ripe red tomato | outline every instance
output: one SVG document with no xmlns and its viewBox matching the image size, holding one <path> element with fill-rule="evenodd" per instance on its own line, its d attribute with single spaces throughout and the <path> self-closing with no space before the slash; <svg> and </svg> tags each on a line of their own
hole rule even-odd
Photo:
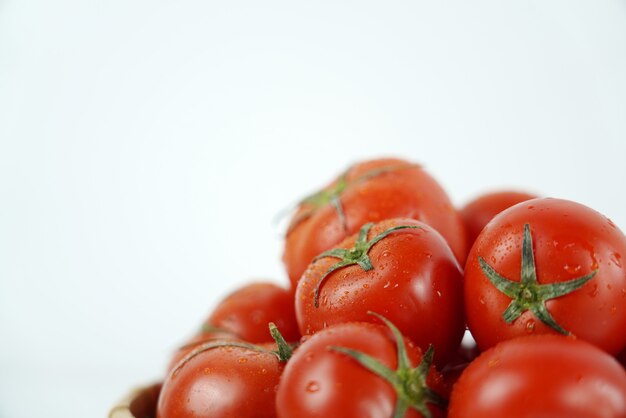
<svg viewBox="0 0 626 418">
<path fill-rule="evenodd" d="M 483 353 L 467 367 L 453 388 L 449 407 L 448 418 L 500 417 L 515 418 L 544 417 L 557 418 L 583 417 L 588 418 L 626 418 L 626 374 L 614 358 L 590 344 L 572 337 L 548 335 L 522 337 L 504 342 Z"/>
<path fill-rule="evenodd" d="M 626 274 L 622 259 L 626 252 L 626 237 L 610 220 L 590 208 L 571 201 L 548 198 L 531 200 L 514 206 L 497 215 L 481 232 L 469 255 L 465 271 L 465 303 L 468 326 L 482 351 L 501 341 L 521 335 L 551 333 L 573 334 L 596 345 L 614 355 L 626 346 Z"/>
<path fill-rule="evenodd" d="M 294 291 L 269 282 L 259 282 L 249 284 L 237 290 L 221 301 L 207 320 L 204 325 L 211 332 L 215 328 L 232 332 L 241 339 L 253 343 L 273 342 L 267 330 L 267 324 L 272 321 L 281 332 L 284 338 L 288 341 L 294 342 L 299 340 L 300 335 L 295 317 L 294 304 Z"/>
<path fill-rule="evenodd" d="M 446 397 L 447 393 L 440 374 L 424 360 L 420 350 L 408 340 L 396 340 L 389 329 L 379 325 L 364 323 L 346 323 L 327 328 L 305 340 L 287 364 L 278 389 L 277 398 L 278 418 L 388 418 L 392 416 L 411 418 L 424 416 L 410 407 L 406 414 L 394 415 L 400 407 L 399 398 L 408 395 L 409 399 L 417 398 L 422 407 L 426 407 L 434 418 L 443 416 L 443 410 L 435 405 L 427 393 L 431 391 L 438 397 Z M 391 383 L 344 352 L 336 351 L 336 347 L 351 349 L 371 357 L 392 376 L 400 363 L 405 372 L 421 363 L 423 371 L 411 373 L 416 377 L 409 380 L 407 372 L 405 377 L 397 381 L 400 389 L 395 388 Z M 400 361 L 396 341 L 406 344 L 407 364 Z M 416 374 L 422 374 L 427 390 Z M 410 388 L 414 390 L 411 394 L 402 391 Z"/>
<path fill-rule="evenodd" d="M 419 220 L 435 228 L 447 241 L 459 261 L 463 264 L 466 254 L 464 228 L 460 217 L 442 187 L 419 166 L 399 159 L 378 159 L 360 163 L 353 166 L 323 190 L 303 200 L 294 215 L 287 233 L 283 258 L 290 279 L 294 287 L 313 258 L 322 252 L 335 246 L 345 238 L 355 233 L 366 223 L 401 217 Z"/>
<path fill-rule="evenodd" d="M 303 275 L 296 290 L 296 314 L 300 330 L 303 334 L 312 334 L 332 324 L 355 321 L 370 322 L 374 320 L 369 311 L 377 312 L 389 319 L 409 338 L 424 350 L 432 343 L 435 348 L 435 363 L 442 366 L 455 353 L 463 335 L 465 327 L 463 316 L 462 272 L 450 248 L 438 232 L 424 223 L 410 219 L 391 219 L 374 225 L 366 224 L 359 233 L 348 238 L 337 247 L 314 261 Z M 342 262 L 341 254 L 345 255 Z"/>
<path fill-rule="evenodd" d="M 169 362 L 167 369 L 168 372 L 172 370 L 179 362 L 200 345 L 205 343 L 221 341 L 240 341 L 240 338 L 234 334 L 223 330 L 214 329 L 213 331 L 201 331 L 176 350 Z"/>
<path fill-rule="evenodd" d="M 468 251 L 482 230 L 492 218 L 504 210 L 518 203 L 536 198 L 536 196 L 526 193 L 510 191 L 502 191 L 485 194 L 480 196 L 466 204 L 460 211 L 465 226 L 466 236 L 466 244 Z"/>
<path fill-rule="evenodd" d="M 272 418 L 276 416 L 275 407 L 275 397 L 277 386 L 285 363 L 291 354 L 291 349 L 274 329 L 273 335 L 278 344 L 264 344 L 257 346 L 236 341 L 206 343 L 196 348 L 175 366 L 164 380 L 157 406 L 157 418 L 211 418 L 215 417 L 250 418 Z"/>
</svg>

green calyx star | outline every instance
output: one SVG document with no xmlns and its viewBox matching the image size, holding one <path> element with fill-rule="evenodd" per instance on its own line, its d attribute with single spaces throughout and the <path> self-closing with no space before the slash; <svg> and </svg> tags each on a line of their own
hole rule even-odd
<svg viewBox="0 0 626 418">
<path fill-rule="evenodd" d="M 349 169 L 341 174 L 334 185 L 326 189 L 323 189 L 306 197 L 299 202 L 300 205 L 306 204 L 311 208 L 302 213 L 295 219 L 286 234 L 288 234 L 298 225 L 306 219 L 313 215 L 317 210 L 329 204 L 334 207 L 344 231 L 348 230 L 343 206 L 340 199 L 345 190 L 353 186 L 383 174 L 399 170 L 420 167 L 416 164 L 406 163 L 400 163 L 371 169 L 351 181 L 348 181 L 348 175 Z"/>
<path fill-rule="evenodd" d="M 335 248 L 322 253 L 313 259 L 312 263 L 324 257 L 334 257 L 339 259 L 340 261 L 330 267 L 319 280 L 315 288 L 314 301 L 314 305 L 317 309 L 319 305 L 319 294 L 321 286 L 330 273 L 341 268 L 352 265 L 358 265 L 365 271 L 369 271 L 373 269 L 369 256 L 369 252 L 372 247 L 381 240 L 393 232 L 404 229 L 420 229 L 420 226 L 410 225 L 401 225 L 389 228 L 374 237 L 368 241 L 367 236 L 374 223 L 367 223 L 361 227 L 356 241 L 352 249 Z"/>
<path fill-rule="evenodd" d="M 512 299 L 503 314 L 504 321 L 509 324 L 516 320 L 525 311 L 530 310 L 536 318 L 559 333 L 566 335 L 571 334 L 558 324 L 547 309 L 545 305 L 546 301 L 560 297 L 576 291 L 595 276 L 598 271 L 597 269 L 587 275 L 563 282 L 544 284 L 538 283 L 529 223 L 525 224 L 522 247 L 521 278 L 519 282 L 507 279 L 499 274 L 480 256 L 478 258 L 481 269 L 493 285 L 501 292 Z"/>
<path fill-rule="evenodd" d="M 397 354 L 397 370 L 392 370 L 375 358 L 359 351 L 343 347 L 332 346 L 328 349 L 345 354 L 355 360 L 363 367 L 390 383 L 397 395 L 397 399 L 394 411 L 393 418 L 404 418 L 409 408 L 416 410 L 425 418 L 433 417 L 427 405 L 432 403 L 445 410 L 448 403 L 446 399 L 429 387 L 426 381 L 433 361 L 434 349 L 431 344 L 417 366 L 413 368 L 409 359 L 403 336 L 395 325 L 384 317 L 373 312 L 367 312 L 382 321 L 391 331 L 396 342 Z"/>
</svg>

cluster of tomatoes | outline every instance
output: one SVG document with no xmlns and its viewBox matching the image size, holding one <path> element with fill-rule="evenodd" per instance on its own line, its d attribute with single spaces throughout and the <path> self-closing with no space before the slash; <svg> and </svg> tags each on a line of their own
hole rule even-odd
<svg viewBox="0 0 626 418">
<path fill-rule="evenodd" d="M 473 417 L 626 417 L 626 269 L 626 237 L 608 218 L 577 202 L 507 192 L 484 195 L 457 211 L 440 185 L 418 165 L 397 159 L 379 159 L 355 164 L 320 191 L 302 200 L 292 216 L 285 238 L 284 262 L 292 285 L 287 289 L 271 283 L 254 283 L 237 290 L 217 305 L 200 332 L 173 357 L 158 400 L 157 418 L 246 417 L 310 418 Z"/>
</svg>

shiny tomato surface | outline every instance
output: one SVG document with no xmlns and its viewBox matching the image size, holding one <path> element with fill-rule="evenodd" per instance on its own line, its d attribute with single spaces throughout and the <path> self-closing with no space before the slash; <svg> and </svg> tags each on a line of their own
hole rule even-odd
<svg viewBox="0 0 626 418">
<path fill-rule="evenodd" d="M 276 416 L 275 405 L 276 389 L 284 366 L 274 354 L 240 347 L 231 346 L 213 348 L 199 354 L 170 372 L 163 383 L 157 407 L 157 418 L 272 418 Z M 270 348 L 269 343 L 265 348 Z"/>
<path fill-rule="evenodd" d="M 483 353 L 467 367 L 453 388 L 447 418 L 501 417 L 514 418 L 621 418 L 626 417 L 626 374 L 614 358 L 591 344 L 571 337 L 552 335 L 522 337 L 506 341 Z"/>
<path fill-rule="evenodd" d="M 466 254 L 464 227 L 460 216 L 442 187 L 421 167 L 403 160 L 387 158 L 368 161 L 356 164 L 322 191 L 327 193 L 314 199 L 305 200 L 301 203 L 293 217 L 286 238 L 283 259 L 290 279 L 295 287 L 299 279 L 313 258 L 322 252 L 335 246 L 345 238 L 355 233 L 366 223 L 401 217 L 419 220 L 433 227 L 446 239 L 460 263 L 464 262 Z"/>
<path fill-rule="evenodd" d="M 380 325 L 365 323 L 346 323 L 327 328 L 308 338 L 297 350 L 286 366 L 277 394 L 277 410 L 279 418 L 392 418 L 397 399 L 396 393 L 389 382 L 364 367 L 346 355 L 330 349 L 337 346 L 353 349 L 373 357 L 394 371 L 398 364 L 396 342 L 388 329 Z M 431 366 L 426 382 L 431 389 L 445 397 L 447 393 L 442 384 L 441 375 Z M 422 358 L 422 351 L 405 338 L 408 355 L 413 367 L 417 366 Z M 434 405 L 428 405 L 433 417 L 444 417 L 443 411 Z M 406 413 L 405 418 L 414 418 L 423 416 L 416 411 L 411 409 Z"/>
<path fill-rule="evenodd" d="M 350 265 L 326 274 L 339 260 L 333 257 L 321 258 L 312 263 L 303 275 L 296 290 L 296 314 L 302 335 L 315 333 L 332 324 L 355 321 L 377 322 L 367 311 L 379 313 L 395 324 L 400 331 L 425 351 L 431 343 L 435 348 L 435 364 L 444 365 L 456 352 L 464 332 L 462 274 L 460 267 L 448 245 L 438 232 L 426 224 L 410 219 L 392 219 L 373 225 L 367 236 L 369 240 L 391 228 L 407 227 L 393 232 L 372 246 L 368 253 L 372 268 L 368 272 L 358 265 Z M 346 249 L 354 247 L 358 235 L 354 235 L 343 241 L 338 247 Z M 319 284 L 318 307 L 315 306 L 315 291 Z"/>
<path fill-rule="evenodd" d="M 612 354 L 616 354 L 626 346 L 626 271 L 623 266 L 626 253 L 626 237 L 608 218 L 583 205 L 565 200 L 545 198 L 531 200 L 514 206 L 497 215 L 481 232 L 468 257 L 465 272 L 465 306 L 468 325 L 480 349 L 484 350 L 504 340 L 529 334 L 560 333 L 527 308 L 513 322 L 505 323 L 504 314 L 514 299 L 497 289 L 483 268 L 486 264 L 501 276 L 519 285 L 521 278 L 523 246 L 526 224 L 531 238 L 537 283 L 541 285 L 565 283 L 585 276 L 594 275 L 581 287 L 569 293 L 546 301 L 545 309 L 562 329 L 594 344 Z M 481 257 L 485 264 L 481 266 Z"/>
</svg>

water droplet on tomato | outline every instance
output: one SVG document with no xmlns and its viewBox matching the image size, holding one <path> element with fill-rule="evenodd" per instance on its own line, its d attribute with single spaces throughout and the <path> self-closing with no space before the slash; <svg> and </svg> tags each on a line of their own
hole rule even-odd
<svg viewBox="0 0 626 418">
<path fill-rule="evenodd" d="M 616 266 L 621 268 L 622 266 L 621 259 L 621 255 L 617 253 L 613 253 L 610 257 L 610 259 Z"/>
<path fill-rule="evenodd" d="M 314 381 L 310 381 L 306 386 L 306 391 L 310 393 L 314 393 L 318 391 L 319 391 L 320 388 L 318 382 Z"/>
<path fill-rule="evenodd" d="M 500 360 L 499 358 L 493 358 L 495 359 L 491 359 L 488 363 L 488 367 L 492 368 L 498 365 Z"/>
<path fill-rule="evenodd" d="M 563 267 L 565 271 L 571 274 L 575 274 L 579 272 L 580 271 L 582 267 L 578 264 L 574 265 L 565 264 Z"/>
<path fill-rule="evenodd" d="M 390 286 L 390 281 L 387 281 L 385 285 L 382 287 L 386 289 L 387 288 Z"/>
<path fill-rule="evenodd" d="M 481 297 L 479 301 L 481 305 L 485 305 L 486 303 L 484 299 L 482 298 Z"/>
<path fill-rule="evenodd" d="M 242 357 L 238 359 L 238 362 L 242 364 L 247 362 L 247 359 L 243 357 Z"/>
<path fill-rule="evenodd" d="M 534 332 L 535 328 L 535 320 L 531 319 L 529 319 L 526 323 L 526 332 L 530 334 Z"/>
</svg>

